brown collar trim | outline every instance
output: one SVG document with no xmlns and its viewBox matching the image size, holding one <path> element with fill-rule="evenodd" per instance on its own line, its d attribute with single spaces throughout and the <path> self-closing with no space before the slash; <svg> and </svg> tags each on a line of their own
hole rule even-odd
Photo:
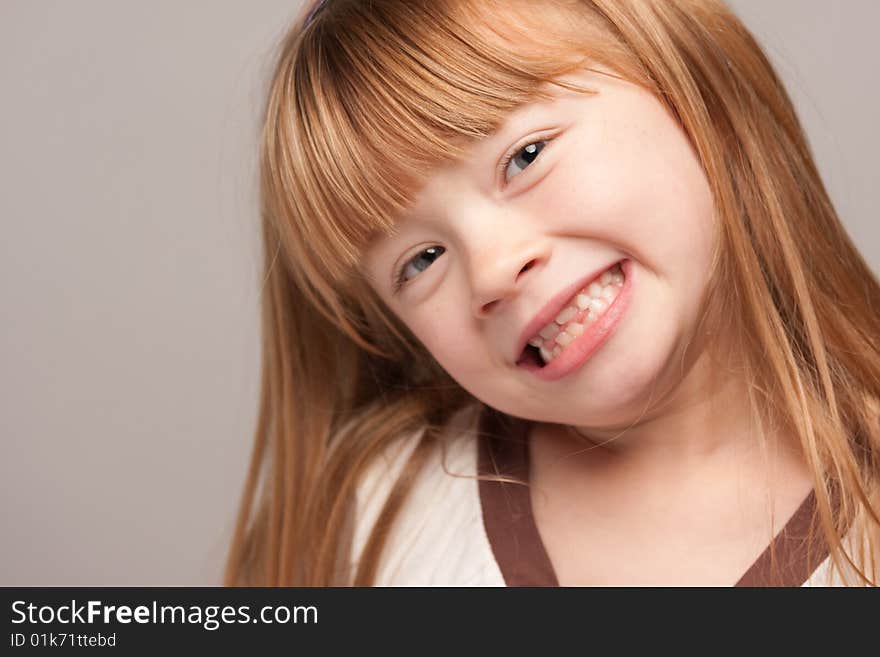
<svg viewBox="0 0 880 657">
<path fill-rule="evenodd" d="M 829 555 L 828 545 L 820 528 L 817 510 L 817 500 L 813 489 L 783 528 L 774 538 L 765 550 L 737 582 L 737 587 L 798 587 L 808 580 L 818 567 Z M 836 513 L 839 506 L 839 497 L 834 490 L 831 501 Z"/>
<path fill-rule="evenodd" d="M 479 490 L 484 526 L 494 555 L 507 586 L 558 587 L 558 580 L 534 520 L 529 487 L 521 484 L 479 480 Z M 772 586 L 800 587 L 828 555 L 827 544 L 819 530 L 812 542 L 807 542 L 816 511 L 815 493 L 811 492 L 779 533 L 735 585 L 739 587 Z M 478 437 L 478 475 L 505 475 L 529 482 L 528 422 L 511 417 L 484 406 L 480 414 Z"/>
<path fill-rule="evenodd" d="M 493 552 L 507 586 L 558 587 L 558 580 L 534 520 L 528 485 L 479 480 L 479 491 L 485 529 Z M 529 464 L 527 423 L 502 414 L 485 406 L 480 415 L 478 438 L 478 471 L 480 475 L 507 475 L 528 483 Z"/>
</svg>

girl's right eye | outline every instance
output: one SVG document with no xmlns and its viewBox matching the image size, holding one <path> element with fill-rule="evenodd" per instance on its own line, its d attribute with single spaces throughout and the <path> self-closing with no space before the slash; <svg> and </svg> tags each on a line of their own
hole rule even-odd
<svg viewBox="0 0 880 657">
<path fill-rule="evenodd" d="M 432 246 L 418 253 L 417 255 L 404 263 L 396 273 L 394 277 L 394 293 L 397 294 L 407 282 L 429 267 L 441 254 L 445 252 L 445 248 L 441 246 Z"/>
</svg>

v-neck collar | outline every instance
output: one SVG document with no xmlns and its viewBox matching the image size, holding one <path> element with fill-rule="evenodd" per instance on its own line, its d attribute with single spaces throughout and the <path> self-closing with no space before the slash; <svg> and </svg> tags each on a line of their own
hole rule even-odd
<svg viewBox="0 0 880 657">
<path fill-rule="evenodd" d="M 529 487 L 518 483 L 488 481 L 480 479 L 479 492 L 484 526 L 494 555 L 507 586 L 559 587 L 558 579 L 534 520 Z M 739 587 L 772 586 L 801 586 L 828 555 L 828 547 L 820 532 L 816 531 L 812 542 L 807 541 L 816 511 L 815 491 L 811 492 L 763 552 L 735 584 Z M 478 475 L 505 475 L 524 482 L 529 482 L 528 422 L 516 419 L 484 406 L 480 412 L 478 438 Z"/>
</svg>

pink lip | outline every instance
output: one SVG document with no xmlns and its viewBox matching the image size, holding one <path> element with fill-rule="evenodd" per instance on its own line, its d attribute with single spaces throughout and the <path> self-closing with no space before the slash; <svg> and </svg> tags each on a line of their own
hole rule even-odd
<svg viewBox="0 0 880 657">
<path fill-rule="evenodd" d="M 575 281 L 552 297 L 525 327 L 517 342 L 513 361 L 517 363 L 525 348 L 529 339 L 533 337 L 553 320 L 578 292 L 600 277 L 606 271 L 611 268 L 613 264 L 594 272 Z"/>
<path fill-rule="evenodd" d="M 541 379 L 548 381 L 559 379 L 580 367 L 602 346 L 612 334 L 629 304 L 632 293 L 632 272 L 631 261 L 627 259 L 621 263 L 624 274 L 624 284 L 614 301 L 598 320 L 586 328 L 585 332 L 574 340 L 552 361 L 543 367 L 530 363 L 523 363 L 519 366 L 528 370 Z M 555 315 L 551 314 L 549 318 L 535 330 L 527 334 L 526 341 L 550 321 Z M 567 302 L 583 285 L 574 288 L 569 296 L 562 301 Z M 553 308 L 559 294 L 544 309 Z M 525 329 L 529 331 L 535 320 Z M 523 341 L 521 352 L 526 347 Z M 544 318 L 543 312 L 537 317 Z"/>
</svg>

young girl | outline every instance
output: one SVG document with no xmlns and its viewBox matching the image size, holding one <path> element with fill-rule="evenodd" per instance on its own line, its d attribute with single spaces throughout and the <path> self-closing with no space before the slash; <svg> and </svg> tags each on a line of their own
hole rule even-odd
<svg viewBox="0 0 880 657">
<path fill-rule="evenodd" d="M 880 538 L 880 321 L 880 285 L 842 228 L 817 171 L 790 101 L 757 43 L 719 0 L 328 0 L 307 8 L 285 40 L 267 104 L 262 150 L 263 235 L 265 246 L 262 397 L 255 444 L 225 578 L 229 585 L 877 585 Z"/>
</svg>

